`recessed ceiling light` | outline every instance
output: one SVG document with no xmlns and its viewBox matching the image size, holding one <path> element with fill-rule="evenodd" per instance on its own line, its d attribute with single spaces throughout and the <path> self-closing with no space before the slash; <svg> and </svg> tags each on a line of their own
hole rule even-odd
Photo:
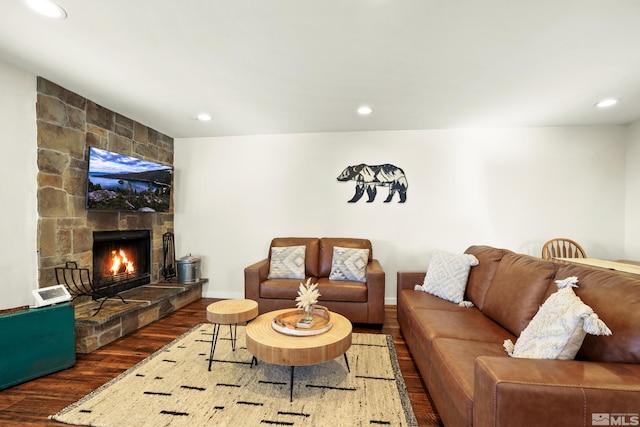
<svg viewBox="0 0 640 427">
<path fill-rule="evenodd" d="M 196 119 L 199 121 L 210 121 L 212 118 L 209 114 L 205 113 L 201 113 L 197 115 Z"/>
<path fill-rule="evenodd" d="M 47 17 L 58 19 L 65 19 L 67 15 L 66 11 L 61 7 L 52 1 L 50 0 L 26 0 L 26 4 L 33 10 L 38 13 Z"/>
<path fill-rule="evenodd" d="M 367 106 L 362 106 L 357 109 L 358 114 L 363 115 L 368 115 L 372 113 L 373 111 L 373 109 L 371 107 Z"/>
<path fill-rule="evenodd" d="M 608 98 L 610 99 L 605 99 L 601 101 L 596 104 L 597 107 L 604 108 L 612 106 L 618 103 L 618 100 L 613 98 Z"/>
</svg>

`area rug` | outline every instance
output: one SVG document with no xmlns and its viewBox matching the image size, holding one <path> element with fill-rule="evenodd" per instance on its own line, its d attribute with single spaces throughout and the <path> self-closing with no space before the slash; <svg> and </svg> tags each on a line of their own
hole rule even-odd
<svg viewBox="0 0 640 427">
<path fill-rule="evenodd" d="M 50 418 L 67 424 L 110 427 L 125 426 L 251 426 L 266 425 L 289 426 L 418 426 L 400 370 L 391 335 L 353 333 L 351 349 L 346 351 L 350 372 L 342 356 L 322 364 L 299 367 L 294 369 L 293 399 L 290 403 L 290 367 L 261 362 L 251 366 L 252 357 L 245 347 L 245 327 L 238 326 L 236 351 L 232 351 L 228 328 L 223 325 L 210 372 L 208 360 L 212 337 L 212 324 L 200 324 L 116 378 Z"/>
</svg>

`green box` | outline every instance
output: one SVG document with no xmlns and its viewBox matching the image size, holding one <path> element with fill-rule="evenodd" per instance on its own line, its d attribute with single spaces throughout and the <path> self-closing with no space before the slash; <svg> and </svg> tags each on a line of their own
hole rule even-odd
<svg viewBox="0 0 640 427">
<path fill-rule="evenodd" d="M 75 332 L 74 309 L 68 302 L 51 306 L 30 309 L 14 313 L 0 315 L 0 390 L 39 377 L 73 366 L 76 360 L 75 345 Z"/>
</svg>

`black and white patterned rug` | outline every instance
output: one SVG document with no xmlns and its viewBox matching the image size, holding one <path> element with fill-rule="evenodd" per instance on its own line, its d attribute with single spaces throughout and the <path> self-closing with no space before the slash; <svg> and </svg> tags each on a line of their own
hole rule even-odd
<svg viewBox="0 0 640 427">
<path fill-rule="evenodd" d="M 351 348 L 347 351 L 350 373 L 342 356 L 322 364 L 299 367 L 294 369 L 293 401 L 290 402 L 290 367 L 261 362 L 251 367 L 252 356 L 245 347 L 245 328 L 239 325 L 236 352 L 232 351 L 228 327 L 222 326 L 211 371 L 207 369 L 213 328 L 212 324 L 201 324 L 111 381 L 50 418 L 67 424 L 110 427 L 123 426 L 252 426 L 265 425 L 288 426 L 417 426 L 416 421 L 399 367 L 392 339 L 389 335 L 353 333 Z"/>
</svg>

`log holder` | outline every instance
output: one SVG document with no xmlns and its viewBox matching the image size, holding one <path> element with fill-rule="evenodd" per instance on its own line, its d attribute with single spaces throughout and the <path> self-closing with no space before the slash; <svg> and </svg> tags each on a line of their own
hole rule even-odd
<svg viewBox="0 0 640 427">
<path fill-rule="evenodd" d="M 104 303 L 109 299 L 117 297 L 124 303 L 128 303 L 109 285 L 99 288 L 95 288 L 91 280 L 89 269 L 85 268 L 78 268 L 77 262 L 66 262 L 64 267 L 55 267 L 55 273 L 58 284 L 64 284 L 73 296 L 72 300 L 80 296 L 89 296 L 95 301 L 100 301 L 100 305 L 92 316 L 97 315 L 103 307 Z"/>
</svg>

